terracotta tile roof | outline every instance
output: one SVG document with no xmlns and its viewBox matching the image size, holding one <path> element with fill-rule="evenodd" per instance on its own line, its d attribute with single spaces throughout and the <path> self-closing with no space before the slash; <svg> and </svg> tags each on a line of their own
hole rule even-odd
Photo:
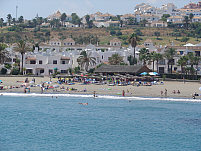
<svg viewBox="0 0 201 151">
<path fill-rule="evenodd" d="M 143 42 L 146 43 L 153 43 L 153 42 L 151 39 L 147 39 Z"/>
<path fill-rule="evenodd" d="M 35 61 L 37 59 L 34 57 L 27 57 L 26 60 L 31 61 Z"/>
<path fill-rule="evenodd" d="M 70 58 L 65 56 L 63 56 L 62 55 L 61 60 L 70 60 Z"/>
<path fill-rule="evenodd" d="M 62 41 L 65 42 L 74 42 L 72 43 L 76 42 L 71 38 L 68 38 Z"/>
<path fill-rule="evenodd" d="M 117 38 L 112 39 L 110 42 L 120 42 L 121 44 L 121 41 Z"/>
<path fill-rule="evenodd" d="M 102 66 L 96 69 L 95 72 L 96 73 L 131 73 L 136 74 L 144 72 L 149 72 L 151 71 L 148 67 L 140 65 L 131 66 L 121 65 L 102 65 Z"/>
</svg>

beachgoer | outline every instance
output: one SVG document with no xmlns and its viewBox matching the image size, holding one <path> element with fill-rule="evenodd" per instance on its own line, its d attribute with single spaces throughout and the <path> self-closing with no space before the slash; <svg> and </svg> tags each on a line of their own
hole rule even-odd
<svg viewBox="0 0 201 151">
<path fill-rule="evenodd" d="M 26 93 L 26 88 L 24 88 L 24 93 Z"/>
<path fill-rule="evenodd" d="M 192 98 L 195 99 L 195 94 L 192 94 Z"/>
<path fill-rule="evenodd" d="M 32 80 L 34 83 L 35 85 L 35 78 L 32 79 Z"/>
<path fill-rule="evenodd" d="M 41 95 L 43 92 L 43 87 L 41 87 Z"/>
<path fill-rule="evenodd" d="M 174 89 L 172 93 L 175 94 L 176 92 Z"/>
<path fill-rule="evenodd" d="M 167 89 L 165 89 L 165 93 L 164 93 L 167 98 Z"/>
<path fill-rule="evenodd" d="M 180 94 L 180 91 L 178 89 L 177 93 Z"/>
<path fill-rule="evenodd" d="M 161 91 L 161 96 L 163 96 L 163 91 Z"/>
<path fill-rule="evenodd" d="M 96 92 L 95 90 L 93 94 L 94 98 L 96 97 Z"/>
<path fill-rule="evenodd" d="M 78 104 L 84 105 L 88 105 L 88 103 L 80 103 Z"/>
<path fill-rule="evenodd" d="M 125 96 L 125 91 L 123 89 L 122 94 L 122 96 Z"/>
</svg>

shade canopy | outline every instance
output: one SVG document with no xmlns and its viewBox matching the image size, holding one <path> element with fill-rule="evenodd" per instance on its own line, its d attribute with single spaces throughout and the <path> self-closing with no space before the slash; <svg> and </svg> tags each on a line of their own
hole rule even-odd
<svg viewBox="0 0 201 151">
<path fill-rule="evenodd" d="M 148 73 L 147 72 L 144 72 L 140 73 L 140 75 L 148 75 Z"/>
<path fill-rule="evenodd" d="M 159 75 L 157 72 L 149 72 L 149 75 L 154 76 Z"/>
<path fill-rule="evenodd" d="M 193 46 L 197 46 L 190 43 L 189 43 L 183 46 L 189 47 L 188 46 L 190 47 Z"/>
</svg>

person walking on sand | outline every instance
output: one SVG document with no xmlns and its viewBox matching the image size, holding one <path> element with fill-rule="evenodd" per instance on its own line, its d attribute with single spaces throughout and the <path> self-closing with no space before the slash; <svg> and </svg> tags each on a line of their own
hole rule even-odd
<svg viewBox="0 0 201 151">
<path fill-rule="evenodd" d="M 163 96 L 163 91 L 161 91 L 161 96 Z"/>
<path fill-rule="evenodd" d="M 41 94 L 43 94 L 43 87 L 41 85 Z"/>
<path fill-rule="evenodd" d="M 96 91 L 94 91 L 93 93 L 94 99 L 96 96 Z"/>
<path fill-rule="evenodd" d="M 122 94 L 123 98 L 125 95 L 125 91 L 123 89 Z"/>
<path fill-rule="evenodd" d="M 164 92 L 166 98 L 167 96 L 167 89 L 165 89 L 165 94 Z"/>
</svg>

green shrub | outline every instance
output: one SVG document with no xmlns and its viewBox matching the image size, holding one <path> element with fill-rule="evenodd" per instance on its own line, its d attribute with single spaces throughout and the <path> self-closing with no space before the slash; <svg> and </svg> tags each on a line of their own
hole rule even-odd
<svg viewBox="0 0 201 151">
<path fill-rule="evenodd" d="M 11 69 L 12 66 L 10 64 L 6 64 L 3 66 L 7 69 Z"/>
<path fill-rule="evenodd" d="M 164 82 L 166 78 L 166 75 L 164 75 L 162 76 L 163 80 Z"/>
<path fill-rule="evenodd" d="M 16 68 L 13 68 L 11 72 L 12 75 L 18 75 L 20 72 L 20 70 Z"/>
<path fill-rule="evenodd" d="M 6 74 L 7 73 L 7 69 L 6 68 L 2 68 L 1 70 L 1 74 Z"/>
</svg>

